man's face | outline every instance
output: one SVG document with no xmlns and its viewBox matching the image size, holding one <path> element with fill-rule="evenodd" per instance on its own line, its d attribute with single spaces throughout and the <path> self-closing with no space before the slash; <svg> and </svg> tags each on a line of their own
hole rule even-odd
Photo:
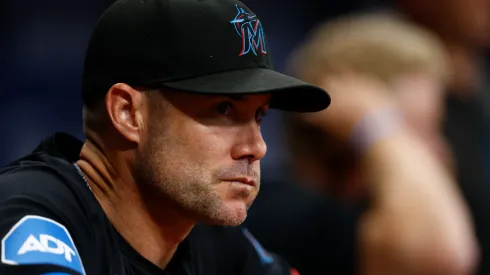
<svg viewBox="0 0 490 275">
<path fill-rule="evenodd" d="M 152 103 L 147 116 L 145 139 L 136 158 L 136 174 L 145 184 L 149 183 L 155 191 L 161 192 L 162 198 L 169 200 L 188 214 L 202 222 L 220 225 L 235 226 L 241 224 L 246 218 L 248 209 L 257 195 L 260 184 L 260 160 L 266 154 L 266 147 L 260 131 L 260 121 L 268 106 L 270 95 L 249 95 L 232 97 L 222 96 L 201 95 L 186 93 L 166 92 L 160 103 Z"/>
</svg>

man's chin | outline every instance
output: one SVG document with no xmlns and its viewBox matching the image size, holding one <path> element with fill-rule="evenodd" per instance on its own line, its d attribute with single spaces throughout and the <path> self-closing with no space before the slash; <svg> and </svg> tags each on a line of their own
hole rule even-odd
<svg viewBox="0 0 490 275">
<path fill-rule="evenodd" d="M 228 205 L 224 207 L 215 213 L 205 218 L 202 222 L 210 225 L 221 226 L 227 226 L 232 227 L 241 225 L 245 221 L 247 214 L 248 209 L 247 205 L 243 204 L 243 206 L 232 205 L 232 206 Z"/>
</svg>

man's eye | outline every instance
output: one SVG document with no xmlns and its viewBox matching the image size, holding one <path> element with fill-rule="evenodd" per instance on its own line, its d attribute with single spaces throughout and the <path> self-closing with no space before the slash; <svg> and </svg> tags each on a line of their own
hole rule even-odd
<svg viewBox="0 0 490 275">
<path fill-rule="evenodd" d="M 219 104 L 218 103 L 217 109 L 218 113 L 220 113 L 222 115 L 230 115 L 233 107 L 231 103 L 229 102 L 223 102 Z"/>
<path fill-rule="evenodd" d="M 262 122 L 262 119 L 266 116 L 266 112 L 264 110 L 260 109 L 256 111 L 255 118 L 258 123 Z"/>
</svg>

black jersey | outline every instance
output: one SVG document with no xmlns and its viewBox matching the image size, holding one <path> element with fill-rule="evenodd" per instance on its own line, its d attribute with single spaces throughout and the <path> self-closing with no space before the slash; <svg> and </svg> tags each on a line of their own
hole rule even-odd
<svg viewBox="0 0 490 275">
<path fill-rule="evenodd" d="M 82 144 L 79 140 L 65 134 L 56 134 L 45 140 L 29 155 L 0 170 L 0 246 L 1 252 L 0 275 L 100 275 L 155 275 L 159 274 L 184 275 L 190 274 L 255 275 L 265 274 L 275 275 L 296 273 L 281 258 L 264 250 L 246 229 L 237 227 L 233 228 L 198 224 L 181 244 L 167 267 L 163 270 L 151 263 L 135 251 L 112 226 L 98 202 L 73 164 L 77 160 Z"/>
</svg>

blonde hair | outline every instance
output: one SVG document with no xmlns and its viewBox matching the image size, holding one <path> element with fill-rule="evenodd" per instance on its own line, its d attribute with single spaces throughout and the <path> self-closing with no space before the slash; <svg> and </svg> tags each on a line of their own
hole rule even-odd
<svg viewBox="0 0 490 275">
<path fill-rule="evenodd" d="M 449 77 L 445 51 L 438 38 L 428 31 L 393 15 L 377 14 L 357 15 L 346 17 L 320 25 L 312 31 L 303 44 L 293 53 L 288 71 L 299 78 L 309 82 L 315 83 L 327 73 L 342 70 L 350 70 L 356 72 L 369 74 L 388 82 L 395 76 L 409 72 L 423 72 L 428 73 L 440 80 L 445 84 Z"/>
<path fill-rule="evenodd" d="M 407 22 L 393 15 L 380 13 L 345 17 L 320 25 L 312 31 L 302 45 L 294 52 L 290 61 L 288 71 L 295 76 L 308 82 L 320 85 L 322 78 L 331 73 L 346 70 L 366 74 L 384 81 L 389 85 L 396 77 L 406 73 L 427 73 L 439 80 L 446 86 L 449 76 L 445 51 L 437 37 L 422 28 Z M 310 159 L 328 169 L 335 171 L 342 171 L 342 167 L 348 167 L 352 153 L 348 147 L 338 149 L 338 144 L 334 137 L 317 127 L 308 124 L 295 114 L 288 114 L 286 120 L 287 142 L 290 152 L 300 163 Z"/>
</svg>

